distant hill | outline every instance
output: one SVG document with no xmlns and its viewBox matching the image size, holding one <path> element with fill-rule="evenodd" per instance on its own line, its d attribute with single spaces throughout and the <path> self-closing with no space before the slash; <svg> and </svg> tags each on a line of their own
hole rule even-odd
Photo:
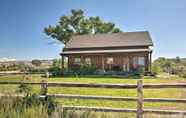
<svg viewBox="0 0 186 118">
<path fill-rule="evenodd" d="M 7 62 L 12 61 L 16 61 L 16 59 L 10 58 L 0 58 L 0 62 Z"/>
<path fill-rule="evenodd" d="M 51 67 L 52 67 L 53 63 L 53 60 L 38 60 L 42 63 L 38 66 L 34 65 L 33 66 L 32 61 L 28 60 L 21 60 L 5 59 L 1 59 L 0 64 L 0 71 L 12 71 L 21 70 L 25 68 L 30 69 L 47 69 Z"/>
</svg>

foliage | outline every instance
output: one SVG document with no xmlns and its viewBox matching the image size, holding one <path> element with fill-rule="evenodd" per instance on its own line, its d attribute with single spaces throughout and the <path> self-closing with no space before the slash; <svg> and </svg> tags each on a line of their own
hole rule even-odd
<svg viewBox="0 0 186 118">
<path fill-rule="evenodd" d="M 90 75 L 95 74 L 95 73 L 97 69 L 95 65 L 83 64 L 77 65 L 79 64 L 74 64 L 71 69 L 73 73 L 73 74 L 78 75 Z"/>
<path fill-rule="evenodd" d="M 53 74 L 51 75 L 55 77 L 57 76 L 61 76 L 62 75 L 62 71 L 60 67 L 52 67 L 48 69 L 49 73 Z"/>
<path fill-rule="evenodd" d="M 31 68 L 27 71 L 33 74 L 42 73 L 46 72 L 47 69 L 39 68 Z"/>
<path fill-rule="evenodd" d="M 124 89 L 102 89 L 90 88 L 92 89 L 82 88 L 82 89 L 71 87 L 73 88 L 57 87 L 52 87 L 47 90 L 51 94 L 62 94 L 60 93 L 67 94 L 89 95 L 102 96 L 119 96 L 124 97 L 126 96 L 131 97 L 135 97 L 136 95 L 136 90 L 130 89 L 132 90 Z M 86 83 L 102 83 L 119 84 L 117 83 L 124 84 L 136 84 L 136 83 L 138 79 L 134 79 L 134 77 L 122 77 L 118 78 L 109 76 L 96 77 L 98 76 L 84 77 L 60 77 L 50 78 L 46 81 L 51 82 L 65 82 Z M 59 98 L 61 99 L 57 99 L 59 104 L 67 105 L 88 106 L 104 107 L 125 108 L 132 108 L 130 109 L 136 108 L 136 103 L 134 102 L 128 102 L 124 101 L 118 102 L 119 101 L 98 100 L 90 100 L 68 99 L 63 99 Z M 174 98 L 176 95 L 178 99 L 184 99 L 185 97 L 185 91 L 181 89 L 171 89 L 171 93 L 169 89 L 162 89 L 160 90 L 155 91 L 149 90 L 144 90 L 144 97 L 147 98 L 152 98 L 156 97 L 161 98 L 167 97 Z M 164 83 L 175 83 L 186 82 L 183 78 L 181 78 L 174 76 L 170 76 L 170 79 L 165 79 L 157 77 L 145 77 L 143 80 L 144 84 L 148 84 L 149 83 L 153 84 Z M 165 110 L 165 107 L 170 108 L 174 107 L 177 110 L 185 110 L 186 108 L 185 104 L 167 103 L 145 103 L 145 108 L 152 108 L 159 109 L 163 107 Z M 11 81 L 15 81 L 15 79 L 18 81 L 20 80 L 16 79 L 21 77 L 17 75 L 13 75 L 17 77 L 10 76 L 12 77 L 10 78 L 0 77 L 2 82 L 6 80 Z M 14 85 L 9 86 L 5 86 L 1 85 L 0 89 L 7 90 L 14 89 Z M 32 82 L 40 82 L 39 76 L 34 75 L 32 78 Z M 34 86 L 33 91 L 38 91 L 41 89 L 37 86 Z M 40 110 L 39 106 L 38 104 L 34 110 L 36 112 Z M 47 109 L 44 109 L 44 113 L 47 114 Z M 129 115 L 123 114 L 124 118 L 128 116 Z M 117 115 L 112 117 L 114 118 L 118 118 Z M 136 116 L 132 116 L 128 118 L 132 118 Z M 35 115 L 34 111 L 31 113 Z M 21 115 L 23 113 L 17 112 Z M 151 118 L 150 116 L 146 118 Z M 79 114 L 78 117 L 74 118 L 79 118 Z M 38 114 L 41 112 L 42 114 L 41 110 Z M 16 117 L 12 117 L 10 118 L 14 118 Z M 99 115 L 98 118 L 100 117 Z M 38 117 L 33 117 L 36 118 Z M 43 117 L 46 118 L 48 117 Z M 166 117 L 169 118 L 171 117 Z"/>
<path fill-rule="evenodd" d="M 55 39 L 56 39 L 64 44 L 65 44 L 69 41 L 72 36 L 76 35 L 89 34 L 106 33 L 112 33 L 121 32 L 119 28 L 116 28 L 115 24 L 114 24 L 110 22 L 105 22 L 100 19 L 101 18 L 97 16 L 95 17 L 85 17 L 84 14 L 83 10 L 79 9 L 76 10 L 74 9 L 71 10 L 71 15 L 67 16 L 65 15 L 60 18 L 59 23 L 55 26 L 53 26 L 49 25 L 49 26 L 44 28 L 44 31 L 46 34 L 47 35 Z"/>
<path fill-rule="evenodd" d="M 59 59 L 54 59 L 53 62 L 52 67 L 47 70 L 53 75 L 51 76 L 61 76 L 62 75 L 61 64 L 61 60 Z"/>
<path fill-rule="evenodd" d="M 137 74 L 141 75 L 145 75 L 143 74 L 145 73 L 144 66 L 139 66 L 139 68 L 137 70 Z"/>
<path fill-rule="evenodd" d="M 82 111 L 68 110 L 70 111 L 66 111 L 62 112 L 64 113 L 62 118 L 131 118 L 135 117 L 135 114 L 129 113 L 122 113 L 106 112 L 100 112 L 86 111 Z"/>
<path fill-rule="evenodd" d="M 53 115 L 57 108 L 57 102 L 55 102 L 52 98 L 48 98 L 44 99 L 39 97 L 39 96 L 35 94 L 31 94 L 33 95 L 27 96 L 23 98 L 8 97 L 4 97 L 0 98 L 0 116 L 3 116 L 3 118 L 11 118 L 15 117 L 16 118 L 20 118 L 22 116 L 21 118 L 27 117 L 29 117 L 32 114 L 35 114 L 36 116 L 33 116 L 29 118 L 34 118 L 32 117 L 40 118 L 46 118 Z M 38 113 L 36 115 L 35 113 L 35 112 Z M 41 113 L 43 115 L 40 115 Z M 36 117 L 38 116 L 39 114 L 39 117 Z M 35 111 L 39 111 L 37 112 Z M 31 112 L 31 114 L 29 113 Z"/>
<path fill-rule="evenodd" d="M 4 64 L 0 65 L 0 71 L 14 71 L 19 70 L 25 72 L 23 71 L 30 70 L 30 67 L 21 63 L 19 64 Z"/>
<path fill-rule="evenodd" d="M 32 60 L 32 64 L 35 66 L 40 66 L 42 62 L 40 60 L 34 59 L 36 60 Z"/>
<path fill-rule="evenodd" d="M 29 85 L 23 83 L 19 85 L 17 91 L 18 93 L 22 93 L 26 94 L 27 97 L 31 92 L 32 91 L 32 87 Z"/>
<path fill-rule="evenodd" d="M 152 65 L 153 69 L 152 67 L 153 72 L 157 73 L 164 72 L 171 74 L 180 75 L 178 76 L 186 78 L 186 62 L 185 60 L 180 58 L 181 57 L 177 57 L 173 59 L 167 59 L 162 57 L 157 59 L 153 62 L 153 67 Z"/>
<path fill-rule="evenodd" d="M 52 65 L 54 67 L 61 67 L 61 59 L 54 59 Z"/>
</svg>

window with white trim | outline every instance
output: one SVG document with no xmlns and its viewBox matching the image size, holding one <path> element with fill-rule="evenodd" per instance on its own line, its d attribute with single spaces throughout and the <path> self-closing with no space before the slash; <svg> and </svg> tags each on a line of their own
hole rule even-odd
<svg viewBox="0 0 186 118">
<path fill-rule="evenodd" d="M 136 66 L 144 66 L 145 65 L 145 61 L 144 57 L 134 57 L 133 60 L 133 65 Z"/>
<path fill-rule="evenodd" d="M 144 57 L 138 57 L 138 65 L 144 66 L 145 65 L 145 61 Z"/>
<path fill-rule="evenodd" d="M 74 60 L 74 64 L 80 64 L 81 62 L 81 58 L 75 58 Z"/>
<path fill-rule="evenodd" d="M 85 63 L 89 65 L 91 65 L 91 58 L 87 57 L 86 59 L 85 57 Z"/>
<path fill-rule="evenodd" d="M 108 57 L 107 60 L 107 64 L 113 64 L 113 57 Z"/>
</svg>

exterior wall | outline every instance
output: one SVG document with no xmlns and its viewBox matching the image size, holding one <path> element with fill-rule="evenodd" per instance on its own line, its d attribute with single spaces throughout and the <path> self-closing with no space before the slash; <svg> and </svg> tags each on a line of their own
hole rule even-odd
<svg viewBox="0 0 186 118">
<path fill-rule="evenodd" d="M 109 63 L 108 65 L 107 62 L 107 57 L 113 57 L 113 64 L 111 65 L 119 65 L 119 67 L 125 70 L 127 70 L 128 67 L 128 70 L 132 70 L 134 69 L 133 66 L 133 59 L 136 57 L 144 57 L 145 63 L 144 61 L 145 65 L 145 71 L 148 71 L 149 69 L 149 52 L 138 52 L 134 53 L 111 53 L 107 54 L 109 53 L 103 54 L 74 54 L 64 55 L 68 57 L 68 68 L 70 68 L 74 65 L 74 61 L 76 57 L 81 58 L 81 61 L 83 64 L 86 57 L 91 58 L 91 63 L 95 65 L 96 65 L 97 68 L 101 70 L 104 69 L 108 70 L 110 67 Z M 104 65 L 103 63 L 104 61 Z"/>
</svg>

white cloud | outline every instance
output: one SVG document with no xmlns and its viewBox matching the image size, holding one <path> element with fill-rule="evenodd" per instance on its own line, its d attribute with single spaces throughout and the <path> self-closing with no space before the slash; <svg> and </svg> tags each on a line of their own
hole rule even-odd
<svg viewBox="0 0 186 118">
<path fill-rule="evenodd" d="M 11 61 L 16 61 L 16 59 L 10 58 L 0 58 L 0 62 L 4 62 Z"/>
</svg>

